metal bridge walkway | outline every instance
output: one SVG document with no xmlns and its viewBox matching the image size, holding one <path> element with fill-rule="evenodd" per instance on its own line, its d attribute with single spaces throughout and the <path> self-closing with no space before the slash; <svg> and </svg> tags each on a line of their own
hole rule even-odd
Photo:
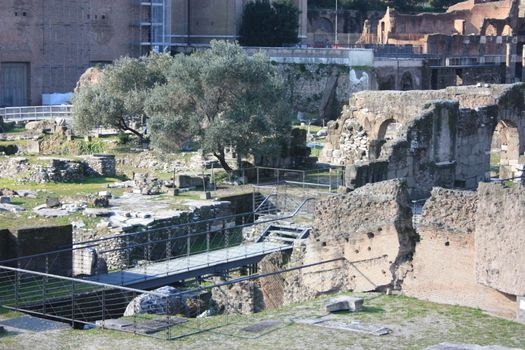
<svg viewBox="0 0 525 350">
<path fill-rule="evenodd" d="M 291 249 L 292 245 L 288 243 L 258 242 L 207 252 L 192 255 L 149 264 L 142 266 L 90 277 L 88 279 L 92 281 L 121 286 L 149 289 L 158 287 L 186 279 L 211 274 L 220 273 L 231 268 L 245 266 L 259 262 L 264 256 L 276 252 Z"/>
</svg>

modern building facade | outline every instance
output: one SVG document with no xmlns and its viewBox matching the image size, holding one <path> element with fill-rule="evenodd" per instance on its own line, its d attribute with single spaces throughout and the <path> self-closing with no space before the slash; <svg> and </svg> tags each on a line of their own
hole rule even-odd
<svg viewBox="0 0 525 350">
<path fill-rule="evenodd" d="M 175 52 L 189 46 L 195 47 L 204 46 L 214 39 L 236 40 L 239 30 L 243 7 L 249 0 L 38 0 L 1 0 L 0 5 L 0 107 L 7 106 L 37 105 L 42 103 L 42 94 L 72 92 L 79 77 L 89 67 L 110 62 L 122 56 L 139 56 L 152 50 Z M 301 38 L 306 38 L 306 0 L 294 0 L 302 13 L 300 20 L 301 25 L 299 30 Z"/>
</svg>

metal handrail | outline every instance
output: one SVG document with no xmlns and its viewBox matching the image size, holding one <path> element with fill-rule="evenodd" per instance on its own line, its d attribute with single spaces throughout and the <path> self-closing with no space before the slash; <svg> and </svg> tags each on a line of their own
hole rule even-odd
<svg viewBox="0 0 525 350">
<path fill-rule="evenodd" d="M 9 266 L 0 265 L 0 271 L 4 270 L 32 275 L 57 279 L 84 284 L 88 284 L 100 287 L 108 288 L 109 287 L 113 288 L 141 294 L 145 293 L 161 297 L 167 296 L 163 293 L 147 291 L 126 287 L 111 284 L 107 284 L 84 279 L 79 279 L 57 275 L 34 271 L 17 268 L 7 267 Z"/>
<path fill-rule="evenodd" d="M 0 108 L 0 115 L 5 121 L 14 120 L 37 120 L 59 118 L 70 119 L 72 116 L 72 105 L 50 105 L 48 106 L 33 106 L 11 107 Z"/>
</svg>

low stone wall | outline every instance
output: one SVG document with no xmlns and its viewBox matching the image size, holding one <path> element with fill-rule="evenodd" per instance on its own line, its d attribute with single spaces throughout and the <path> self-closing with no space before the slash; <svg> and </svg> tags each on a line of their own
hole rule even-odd
<svg viewBox="0 0 525 350">
<path fill-rule="evenodd" d="M 15 257 L 19 258 L 29 256 L 71 248 L 72 244 L 72 225 L 64 225 L 62 226 L 50 226 L 21 228 L 10 232 L 12 241 L 14 246 Z M 24 269 L 66 276 L 71 276 L 72 270 L 72 255 L 71 251 L 55 253 L 48 256 L 20 259 L 17 267 Z"/>
<path fill-rule="evenodd" d="M 125 228 L 109 229 L 103 229 L 93 232 L 76 235 L 75 239 L 76 243 L 88 240 L 110 237 L 116 238 L 100 242 L 96 249 L 99 258 L 103 258 L 109 270 L 121 269 L 136 265 L 143 261 L 165 259 L 167 254 L 173 258 L 187 253 L 186 237 L 177 241 L 176 237 L 184 237 L 190 233 L 203 233 L 213 230 L 217 230 L 217 235 L 222 234 L 221 229 L 228 229 L 235 225 L 234 219 L 229 220 L 223 228 L 223 220 L 213 220 L 197 225 L 193 225 L 190 232 L 187 226 L 179 228 L 173 226 L 204 220 L 223 217 L 231 215 L 230 203 L 226 202 L 220 202 L 209 205 L 203 205 L 187 211 L 181 211 L 172 216 L 153 220 L 146 225 L 139 224 Z M 75 259 L 83 259 L 83 261 L 75 261 L 75 266 L 91 266 L 91 254 L 79 254 L 75 255 Z M 134 234 L 129 236 L 117 237 L 125 234 Z M 153 241 L 159 241 L 159 243 L 145 244 Z M 206 235 L 201 235 L 201 239 L 206 240 Z M 193 244 L 196 239 L 192 239 Z M 77 269 L 80 271 L 85 269 Z"/>
<path fill-rule="evenodd" d="M 10 259 L 14 257 L 14 249 L 10 231 L 7 229 L 1 229 L 0 232 L 0 261 Z"/>
<path fill-rule="evenodd" d="M 23 182 L 35 182 L 39 183 L 56 182 L 69 182 L 80 181 L 86 177 L 97 176 L 104 176 L 111 177 L 116 175 L 115 164 L 115 158 L 112 156 L 86 156 L 79 160 L 43 157 L 39 158 L 35 161 L 29 161 L 29 159 L 24 157 L 6 157 L 0 158 L 0 177 L 12 178 L 16 178 Z"/>
<path fill-rule="evenodd" d="M 114 155 L 91 155 L 82 157 L 83 161 L 85 165 L 86 171 L 89 176 L 93 176 L 114 177 L 116 174 L 116 160 Z"/>
<path fill-rule="evenodd" d="M 406 277 L 403 284 L 403 290 L 406 295 L 439 303 L 456 304 L 483 309 L 495 314 L 511 318 L 515 316 L 515 299 L 477 282 L 475 271 L 476 250 L 475 245 L 476 215 L 478 204 L 478 196 L 476 192 L 448 190 L 436 187 L 432 192 L 431 198 L 426 202 L 418 229 L 420 240 L 416 247 L 416 251 L 412 263 L 413 269 Z"/>
</svg>

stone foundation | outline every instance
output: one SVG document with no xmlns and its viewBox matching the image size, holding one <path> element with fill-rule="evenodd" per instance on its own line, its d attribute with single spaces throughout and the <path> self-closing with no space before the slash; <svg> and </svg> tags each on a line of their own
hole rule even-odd
<svg viewBox="0 0 525 350">
<path fill-rule="evenodd" d="M 31 161 L 27 158 L 23 157 L 6 157 L 0 158 L 0 177 L 4 177 L 13 179 L 17 179 L 22 182 L 35 182 L 39 183 L 58 182 L 71 182 L 80 181 L 86 177 L 103 176 L 112 177 L 116 175 L 114 156 L 86 156 L 79 160 L 44 157 L 41 157 Z"/>
<path fill-rule="evenodd" d="M 83 157 L 83 161 L 84 161 L 87 172 L 90 176 L 95 176 L 112 177 L 116 176 L 116 161 L 114 155 L 92 155 Z"/>
</svg>

